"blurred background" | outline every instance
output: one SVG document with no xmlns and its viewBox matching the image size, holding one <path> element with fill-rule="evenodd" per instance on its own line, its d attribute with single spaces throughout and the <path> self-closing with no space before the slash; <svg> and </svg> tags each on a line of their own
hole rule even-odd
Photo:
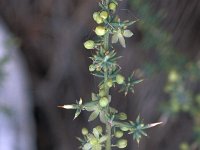
<svg viewBox="0 0 200 150">
<path fill-rule="evenodd" d="M 83 42 L 94 37 L 93 29 L 96 25 L 92 18 L 92 13 L 98 9 L 97 0 L 20 0 L 16 1 L 12 0 L 0 0 L 0 150 L 73 150 L 78 149 L 79 143 L 75 137 L 81 135 L 81 128 L 86 127 L 91 129 L 97 125 L 98 121 L 88 124 L 87 120 L 89 114 L 84 111 L 78 119 L 73 120 L 74 111 L 70 111 L 56 108 L 58 105 L 69 104 L 73 103 L 81 97 L 85 100 L 89 99 L 91 92 L 96 92 L 98 83 L 96 79 L 88 73 L 88 65 L 92 62 L 87 58 L 92 54 L 83 48 Z M 129 136 L 129 145 L 127 149 L 132 150 L 200 150 L 200 38 L 200 0 L 194 0 L 123 0 L 118 11 L 122 19 L 128 19 L 139 20 L 131 29 L 134 33 L 133 37 L 127 40 L 127 49 L 122 49 L 117 43 L 115 46 L 123 57 L 119 62 L 122 67 L 122 71 L 126 77 L 134 71 L 145 79 L 144 82 L 136 86 L 135 90 L 135 94 L 130 94 L 125 97 L 116 89 L 112 90 L 113 98 L 112 105 L 121 111 L 126 112 L 131 120 L 135 120 L 139 114 L 143 118 L 145 123 L 149 123 L 163 121 L 164 125 L 148 130 L 149 137 L 143 139 L 139 146 Z"/>
</svg>

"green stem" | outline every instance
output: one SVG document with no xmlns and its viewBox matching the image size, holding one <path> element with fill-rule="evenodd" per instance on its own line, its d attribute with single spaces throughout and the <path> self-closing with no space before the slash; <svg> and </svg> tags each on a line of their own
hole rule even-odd
<svg viewBox="0 0 200 150">
<path fill-rule="evenodd" d="M 108 122 L 106 125 L 106 128 L 107 137 L 106 144 L 106 150 L 111 150 L 111 126 Z"/>
<path fill-rule="evenodd" d="M 104 36 L 104 49 L 107 51 L 109 48 L 109 32 L 107 32 Z"/>
<path fill-rule="evenodd" d="M 109 4 L 109 0 L 106 0 L 106 5 L 108 5 Z"/>
<path fill-rule="evenodd" d="M 111 150 L 111 130 L 112 128 L 109 122 L 107 122 L 106 125 L 106 133 L 107 137 L 106 144 L 106 150 Z M 109 50 L 109 32 L 107 32 L 104 36 L 104 50 L 107 51 Z M 107 78 L 108 80 L 108 75 L 107 68 L 105 68 L 104 73 L 105 90 L 107 97 L 109 96 L 109 89 L 106 84 Z M 109 104 L 106 109 L 106 114 L 110 113 L 109 112 Z"/>
</svg>

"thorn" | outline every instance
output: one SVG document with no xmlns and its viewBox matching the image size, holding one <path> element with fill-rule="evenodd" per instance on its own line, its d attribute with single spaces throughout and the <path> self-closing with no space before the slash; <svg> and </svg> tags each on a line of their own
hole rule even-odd
<svg viewBox="0 0 200 150">
<path fill-rule="evenodd" d="M 56 106 L 59 108 L 70 109 L 74 109 L 73 105 L 65 105 L 61 106 Z"/>
<path fill-rule="evenodd" d="M 125 96 L 127 96 L 128 92 L 125 92 Z"/>
<path fill-rule="evenodd" d="M 148 125 L 148 128 L 151 128 L 161 124 L 163 124 L 163 122 L 159 122 L 157 123 L 153 123 Z"/>
<path fill-rule="evenodd" d="M 56 106 L 59 108 L 64 108 L 64 106 Z"/>
<path fill-rule="evenodd" d="M 140 141 L 141 140 L 137 139 L 138 148 L 139 148 L 140 142 Z"/>
<path fill-rule="evenodd" d="M 79 105 L 81 105 L 83 100 L 81 99 L 83 98 L 80 98 Z"/>
<path fill-rule="evenodd" d="M 131 75 L 133 77 L 135 73 L 134 69 Z"/>
</svg>

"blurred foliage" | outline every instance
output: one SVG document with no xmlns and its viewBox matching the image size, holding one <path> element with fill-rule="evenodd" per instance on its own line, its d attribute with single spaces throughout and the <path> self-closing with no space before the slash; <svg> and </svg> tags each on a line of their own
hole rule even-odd
<svg viewBox="0 0 200 150">
<path fill-rule="evenodd" d="M 2 56 L 2 58 L 0 58 L 0 89 L 2 86 L 3 81 L 5 78 L 6 74 L 4 70 L 5 66 L 5 64 L 6 64 L 8 60 L 8 56 L 6 55 L 7 56 Z M 11 114 L 12 114 L 10 109 L 4 106 L 1 106 L 1 103 L 0 106 L 0 113 L 7 114 L 5 115 L 11 116 Z M 0 90 L 1 92 L 1 88 Z"/>
<path fill-rule="evenodd" d="M 8 57 L 7 56 L 3 56 L 5 57 L 0 58 L 0 85 L 1 85 L 3 80 L 5 76 L 5 74 L 4 69 L 3 71 L 4 66 L 8 60 Z"/>
<path fill-rule="evenodd" d="M 3 47 L 1 48 L 5 48 L 5 55 L 3 52 L 1 57 L 0 60 L 0 88 L 4 87 L 2 85 L 6 77 L 7 73 L 5 70 L 6 64 L 9 62 L 10 58 L 10 52 L 11 54 L 10 48 L 17 47 L 20 45 L 20 41 L 19 38 L 18 38 L 13 35 L 10 36 L 12 37 L 7 38 L 7 36 L 3 42 L 5 44 L 1 46 Z M 0 104 L 0 113 L 2 113 L 10 117 L 14 114 L 13 113 L 11 109 L 5 106 Z M 0 90 L 1 92 L 1 88 Z"/>
<path fill-rule="evenodd" d="M 142 32 L 143 38 L 141 42 L 141 47 L 147 51 L 152 53 L 156 56 L 156 60 L 149 60 L 152 62 L 147 62 L 144 67 L 144 71 L 147 75 L 151 75 L 156 72 L 163 72 L 167 75 L 167 79 L 166 84 L 164 90 L 169 96 L 169 100 L 165 102 L 162 106 L 163 113 L 173 116 L 182 112 L 188 113 L 192 117 L 194 124 L 194 136 L 191 143 L 191 140 L 189 144 L 185 142 L 180 145 L 180 149 L 183 150 L 195 149 L 200 148 L 200 95 L 198 89 L 196 89 L 197 84 L 200 79 L 200 60 L 191 60 L 182 53 L 176 50 L 176 49 L 172 42 L 174 36 L 170 32 L 165 29 L 161 23 L 167 16 L 166 12 L 164 10 L 160 10 L 157 12 L 155 12 L 150 1 L 144 0 L 130 0 L 132 7 L 137 10 L 138 15 L 142 18 L 137 24 L 140 31 Z"/>
<path fill-rule="evenodd" d="M 9 50 L 15 48 L 16 48 L 20 46 L 21 42 L 19 38 L 13 35 L 11 35 L 11 36 L 7 38 L 6 36 L 4 42 L 3 40 L 4 45 L 2 46 L 5 50 L 4 49 L 5 53 L 2 53 L 2 55 L 0 59 L 0 87 L 2 83 L 6 76 L 6 73 L 4 69 L 5 69 L 5 66 L 8 62 L 10 58 L 11 52 L 13 52 Z"/>
</svg>

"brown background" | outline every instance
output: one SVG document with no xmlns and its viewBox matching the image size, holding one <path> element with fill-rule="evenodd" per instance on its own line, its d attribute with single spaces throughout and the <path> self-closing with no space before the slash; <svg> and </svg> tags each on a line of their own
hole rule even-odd
<svg viewBox="0 0 200 150">
<path fill-rule="evenodd" d="M 98 83 L 96 79 L 90 75 L 88 69 L 90 52 L 84 50 L 82 43 L 86 40 L 93 37 L 93 31 L 95 24 L 90 15 L 97 9 L 97 0 L 15 0 L 0 0 L 0 15 L 6 23 L 9 28 L 21 41 L 20 47 L 27 64 L 30 77 L 32 90 L 31 93 L 33 98 L 35 119 L 37 124 L 37 142 L 39 150 L 71 150 L 77 149 L 78 143 L 75 137 L 80 135 L 81 126 L 91 127 L 96 124 L 95 122 L 89 125 L 87 122 L 88 114 L 84 112 L 77 120 L 73 121 L 73 111 L 60 110 L 56 106 L 62 104 L 72 103 L 81 97 L 86 100 L 90 97 L 90 93 L 95 90 Z M 176 49 L 192 60 L 199 57 L 200 39 L 200 0 L 151 0 L 151 7 L 156 12 L 163 8 L 168 14 L 166 19 L 162 21 L 162 27 L 173 34 L 173 42 Z M 130 119 L 134 120 L 139 113 L 143 117 L 146 123 L 151 122 L 155 122 L 164 117 L 159 111 L 159 103 L 167 98 L 162 89 L 165 83 L 165 74 L 161 71 L 148 78 L 141 84 L 137 86 L 134 96 L 131 94 L 124 98 L 122 94 L 117 94 L 117 89 L 112 91 L 114 95 L 112 105 L 127 113 Z M 190 122 L 190 117 L 183 114 L 177 119 L 170 118 L 167 123 L 160 127 L 152 129 L 148 132 L 150 137 L 144 139 L 138 149 L 137 144 L 130 139 L 129 149 L 152 150 L 177 150 L 180 142 L 189 139 L 191 135 Z M 119 54 L 125 56 L 119 61 L 125 74 L 130 74 L 132 70 L 140 68 L 145 61 L 145 58 L 150 56 L 145 56 L 139 45 L 142 38 L 142 31 L 133 26 L 133 31 L 136 35 L 127 41 L 127 49 L 119 51 Z M 130 4 L 130 2 L 124 0 L 121 7 L 130 9 L 134 15 L 138 17 L 142 20 L 142 18 Z"/>
</svg>

